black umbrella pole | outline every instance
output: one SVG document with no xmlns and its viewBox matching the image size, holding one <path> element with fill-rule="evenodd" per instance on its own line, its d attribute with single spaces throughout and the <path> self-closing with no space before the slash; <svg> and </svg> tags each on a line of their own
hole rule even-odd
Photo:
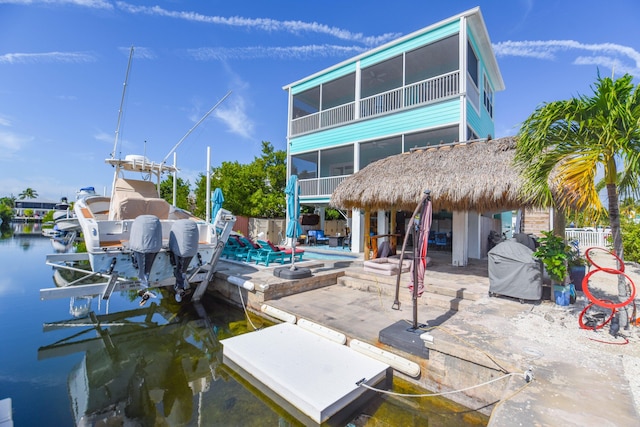
<svg viewBox="0 0 640 427">
<path fill-rule="evenodd" d="M 412 228 L 413 230 L 413 290 L 412 294 L 413 310 L 413 329 L 414 331 L 418 329 L 418 311 L 417 307 L 418 303 L 418 272 L 417 263 L 419 260 L 419 254 L 420 256 L 418 240 L 419 236 L 419 225 L 414 224 Z M 415 223 L 415 219 L 411 220 Z"/>
<path fill-rule="evenodd" d="M 413 225 L 414 224 L 410 223 L 406 230 L 400 257 L 399 266 L 396 281 L 395 299 L 393 304 L 392 309 L 398 310 L 400 309 L 399 294 L 399 289 L 401 272 L 404 258 L 404 254 L 406 249 L 406 245 L 410 234 L 413 230 Z M 418 205 L 416 207 L 411 218 L 414 219 L 418 212 L 421 207 L 428 196 L 428 195 L 425 191 L 425 194 Z M 415 262 L 415 259 L 412 261 Z M 415 247 L 415 240 L 414 245 Z M 415 271 L 415 264 L 414 269 Z"/>
</svg>

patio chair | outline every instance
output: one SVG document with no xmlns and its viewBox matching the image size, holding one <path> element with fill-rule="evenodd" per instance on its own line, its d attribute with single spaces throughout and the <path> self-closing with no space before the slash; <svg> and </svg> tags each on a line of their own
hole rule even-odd
<svg viewBox="0 0 640 427">
<path fill-rule="evenodd" d="M 344 239 L 342 244 L 342 248 L 348 247 L 346 248 L 351 249 L 351 237 L 352 239 L 351 233 L 348 233 L 346 237 Z"/>
<path fill-rule="evenodd" d="M 448 245 L 448 241 L 446 233 L 436 233 L 435 238 L 435 244 L 437 249 L 446 249 Z"/>
<path fill-rule="evenodd" d="M 310 244 L 328 244 L 329 240 L 329 238 L 324 235 L 324 231 L 322 230 L 309 230 L 308 232 L 309 240 Z"/>
<path fill-rule="evenodd" d="M 268 266 L 270 262 L 275 261 L 279 262 L 282 264 L 284 264 L 285 253 L 277 248 L 269 241 L 257 240 L 257 242 L 261 248 L 251 255 L 251 261 L 255 260 L 256 265 L 262 262 L 267 266 Z"/>
</svg>

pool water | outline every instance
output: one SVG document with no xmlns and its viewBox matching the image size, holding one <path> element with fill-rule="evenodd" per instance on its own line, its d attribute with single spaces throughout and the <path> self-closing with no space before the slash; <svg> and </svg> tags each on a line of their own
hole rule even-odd
<svg viewBox="0 0 640 427">
<path fill-rule="evenodd" d="M 262 318 L 207 296 L 201 303 L 177 303 L 169 292 L 161 290 L 141 308 L 136 292 L 115 293 L 108 302 L 94 298 L 87 301 L 91 310 L 87 317 L 75 318 L 69 313 L 72 307 L 68 299 L 40 301 L 39 289 L 54 287 L 52 269 L 44 264 L 45 255 L 53 252 L 49 239 L 36 234 L 8 237 L 0 240 L 0 257 L 3 261 L 3 275 L 0 281 L 0 334 L 3 350 L 0 354 L 0 399 L 11 397 L 14 426 L 48 425 L 151 425 L 294 426 L 302 425 L 284 410 L 236 377 L 235 373 L 223 363 L 221 340 L 270 325 Z M 407 425 L 475 426 L 487 424 L 487 418 L 444 399 L 417 399 L 413 401 L 376 397 L 363 407 L 350 426 Z M 393 388 L 404 393 L 409 386 L 394 378 Z"/>
</svg>

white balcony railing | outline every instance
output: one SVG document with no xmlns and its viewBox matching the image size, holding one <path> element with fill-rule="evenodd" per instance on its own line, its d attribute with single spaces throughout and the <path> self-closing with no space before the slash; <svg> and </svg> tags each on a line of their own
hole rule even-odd
<svg viewBox="0 0 640 427">
<path fill-rule="evenodd" d="M 610 244 L 608 240 L 611 233 L 608 231 L 596 231 L 574 230 L 567 228 L 565 231 L 565 237 L 567 242 L 578 241 L 581 253 L 590 247 L 594 247 L 609 248 Z"/>
<path fill-rule="evenodd" d="M 336 176 L 312 179 L 303 179 L 299 180 L 300 192 L 300 197 L 309 196 L 327 196 L 332 194 L 333 192 L 342 181 L 350 175 L 343 175 L 341 176 Z"/>
<path fill-rule="evenodd" d="M 335 107 L 321 112 L 321 127 L 329 127 L 338 124 L 346 123 L 354 120 L 354 113 L 355 101 L 350 103 L 346 104 Z"/>
<path fill-rule="evenodd" d="M 355 110 L 355 103 L 353 102 L 295 119 L 291 120 L 291 135 L 293 136 L 333 126 L 390 112 L 413 107 L 444 99 L 459 94 L 459 71 L 449 73 L 368 97 L 360 100 L 360 114 L 356 117 Z M 472 88 L 471 97 L 478 97 L 478 92 L 474 85 L 475 93 Z M 474 105 L 478 104 L 479 100 L 475 99 Z"/>
</svg>

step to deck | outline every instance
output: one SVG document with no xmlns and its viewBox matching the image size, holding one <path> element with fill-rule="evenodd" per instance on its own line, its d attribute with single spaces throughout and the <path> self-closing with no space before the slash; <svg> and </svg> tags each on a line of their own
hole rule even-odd
<svg viewBox="0 0 640 427">
<path fill-rule="evenodd" d="M 425 291 L 419 301 L 422 303 L 444 309 L 457 311 L 463 307 L 470 305 L 485 295 L 469 291 L 462 287 L 458 288 L 426 284 Z M 345 275 L 337 279 L 337 284 L 362 291 L 374 293 L 385 296 L 394 297 L 396 288 L 396 282 L 383 277 L 374 276 L 348 271 Z M 411 302 L 412 297 L 408 289 L 409 281 L 401 279 L 400 286 L 399 299 L 401 303 L 406 304 Z"/>
</svg>

